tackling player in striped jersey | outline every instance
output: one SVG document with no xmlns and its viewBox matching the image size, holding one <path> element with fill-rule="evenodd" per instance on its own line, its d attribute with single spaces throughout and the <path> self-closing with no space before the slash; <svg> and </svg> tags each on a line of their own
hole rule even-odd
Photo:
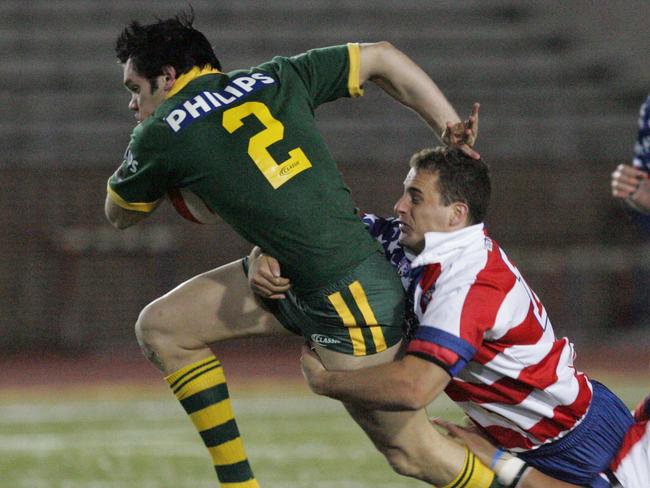
<svg viewBox="0 0 650 488">
<path fill-rule="evenodd" d="M 350 372 L 326 371 L 312 352 L 304 350 L 303 369 L 313 391 L 350 403 L 358 402 L 374 408 L 397 410 L 422 408 L 444 391 L 461 406 L 478 426 L 498 444 L 553 477 L 571 483 L 590 486 L 608 486 L 598 473 L 606 470 L 633 421 L 624 404 L 604 386 L 588 378 L 573 367 L 574 349 L 567 338 L 557 339 L 544 307 L 500 246 L 486 234 L 483 222 L 491 189 L 487 168 L 481 161 L 472 161 L 454 150 L 440 149 L 419 152 L 411 160 L 411 169 L 405 181 L 405 191 L 394 207 L 399 219 L 391 223 L 368 216 L 371 231 L 379 232 L 387 256 L 398 268 L 413 300 L 413 309 L 419 323 L 402 359 L 392 363 Z M 418 254 L 411 260 L 401 247 Z M 449 486 L 464 486 L 461 480 Z"/>
<path fill-rule="evenodd" d="M 441 419 L 435 419 L 434 423 L 442 427 L 468 447 L 484 464 L 494 470 L 500 486 L 519 488 L 570 488 L 580 486 L 553 478 L 523 462 L 509 461 L 510 457 L 491 443 L 478 429 L 463 427 Z M 634 408 L 635 424 L 628 430 L 617 453 L 611 462 L 608 470 L 600 475 L 605 485 L 611 484 L 612 488 L 645 488 L 650 487 L 650 402 L 650 394 Z M 382 245 L 386 257 L 397 269 L 406 290 L 411 286 L 410 265 L 415 256 L 398 243 L 399 233 L 399 220 L 395 218 L 384 218 L 371 214 L 365 214 L 362 219 L 369 231 Z M 411 331 L 417 326 L 417 320 L 407 320 Z M 266 258 L 271 266 L 279 273 L 279 269 L 267 255 Z M 261 277 L 256 277 L 265 281 L 267 287 L 273 286 Z M 514 464 L 518 469 L 509 469 Z"/>
</svg>

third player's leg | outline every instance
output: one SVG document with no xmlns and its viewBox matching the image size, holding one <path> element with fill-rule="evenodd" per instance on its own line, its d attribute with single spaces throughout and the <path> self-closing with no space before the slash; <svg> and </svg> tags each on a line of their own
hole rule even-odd
<svg viewBox="0 0 650 488">
<path fill-rule="evenodd" d="M 288 334 L 286 330 L 270 312 L 266 310 L 259 299 L 252 293 L 242 266 L 242 261 L 238 260 L 190 279 L 148 305 L 141 312 L 136 325 L 136 335 L 145 354 L 159 369 L 168 374 L 184 366 L 211 356 L 210 344 L 232 338 Z"/>
<path fill-rule="evenodd" d="M 396 472 L 441 486 L 445 485 L 455 478 L 463 467 L 465 456 L 464 448 L 435 430 L 430 424 L 425 410 L 397 412 L 367 410 L 357 405 L 345 404 L 347 411 L 366 433 Z M 356 357 L 328 350 L 320 346 L 315 346 L 320 358 L 328 369 L 355 369 L 392 361 L 399 352 L 399 344 L 383 352 L 368 356 Z"/>
</svg>

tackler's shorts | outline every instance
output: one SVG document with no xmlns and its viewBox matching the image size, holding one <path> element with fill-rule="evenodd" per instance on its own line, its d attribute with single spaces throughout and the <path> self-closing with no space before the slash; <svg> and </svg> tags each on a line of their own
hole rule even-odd
<svg viewBox="0 0 650 488">
<path fill-rule="evenodd" d="M 627 431 L 633 424 L 633 418 L 628 408 L 615 394 L 597 381 L 591 380 L 593 388 L 593 397 L 585 418 L 571 432 L 561 439 L 533 450 L 517 454 L 520 458 L 550 476 L 573 484 L 595 488 L 605 488 L 611 485 L 601 477 L 598 474 L 607 470 L 612 460 L 619 450 Z"/>
<path fill-rule="evenodd" d="M 360 356 L 381 352 L 402 340 L 404 315 L 404 290 L 398 275 L 380 251 L 371 255 L 346 275 L 316 291 L 297 294 L 291 290 L 285 292 L 286 298 L 278 300 L 263 299 L 264 302 L 284 327 L 295 334 L 303 336 L 306 340 L 338 352 Z M 248 272 L 247 259 L 243 259 L 244 273 Z"/>
</svg>

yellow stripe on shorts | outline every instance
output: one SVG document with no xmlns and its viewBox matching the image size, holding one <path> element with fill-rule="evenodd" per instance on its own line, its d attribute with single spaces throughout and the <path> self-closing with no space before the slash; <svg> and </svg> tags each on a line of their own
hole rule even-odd
<svg viewBox="0 0 650 488">
<path fill-rule="evenodd" d="M 346 327 L 351 327 L 356 326 L 356 322 L 351 312 L 345 303 L 343 298 L 340 292 L 337 292 L 328 296 L 329 301 L 331 302 Z"/>
<path fill-rule="evenodd" d="M 356 356 L 364 356 L 366 353 L 366 348 L 365 343 L 361 329 L 356 323 L 354 317 L 345 302 L 340 292 L 336 292 L 336 293 L 329 295 L 328 298 L 343 321 L 344 325 L 348 328 L 349 333 L 353 347 L 353 354 Z"/>
<path fill-rule="evenodd" d="M 376 352 L 380 352 L 387 349 L 386 341 L 381 328 L 377 325 L 378 323 L 369 303 L 360 281 L 355 281 L 348 286 L 358 307 L 362 314 L 367 326 L 368 326 L 372 335 Z"/>
<path fill-rule="evenodd" d="M 258 482 L 254 479 L 243 482 L 221 483 L 221 488 L 260 488 Z"/>
</svg>

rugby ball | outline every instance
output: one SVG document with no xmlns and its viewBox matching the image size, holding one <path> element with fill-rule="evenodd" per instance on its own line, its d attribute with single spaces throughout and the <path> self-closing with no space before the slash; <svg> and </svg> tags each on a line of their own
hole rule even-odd
<svg viewBox="0 0 650 488">
<path fill-rule="evenodd" d="M 218 220 L 218 216 L 209 209 L 202 199 L 189 189 L 185 188 L 176 188 L 168 191 L 168 196 L 171 203 L 177 212 L 185 219 L 198 224 L 216 224 Z"/>
</svg>

